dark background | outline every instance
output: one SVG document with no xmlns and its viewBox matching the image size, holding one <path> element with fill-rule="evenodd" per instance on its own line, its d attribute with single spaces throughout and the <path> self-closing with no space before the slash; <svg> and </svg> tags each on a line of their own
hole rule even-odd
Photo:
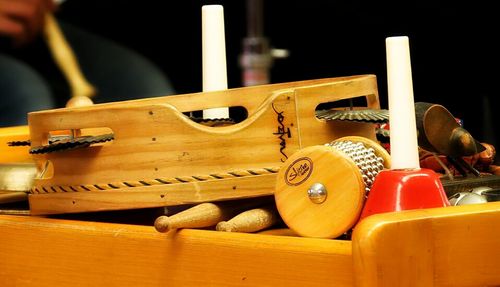
<svg viewBox="0 0 500 287">
<path fill-rule="evenodd" d="M 407 35 L 410 39 L 415 101 L 425 101 L 445 105 L 456 117 L 463 119 L 465 128 L 481 141 L 492 143 L 498 147 L 498 122 L 494 116 L 498 106 L 497 76 L 498 72 L 498 43 L 499 28 L 492 3 L 479 1 L 459 3 L 442 1 L 323 1 L 317 0 L 301 1 L 264 0 L 264 32 L 274 47 L 289 49 L 290 58 L 275 61 L 271 76 L 272 83 L 361 74 L 377 74 L 382 107 L 387 109 L 385 38 L 389 36 Z M 178 94 L 201 91 L 201 6 L 207 4 L 223 4 L 225 12 L 226 40 L 229 88 L 242 87 L 238 57 L 242 48 L 241 41 L 246 35 L 246 2 L 242 0 L 220 1 L 153 1 L 70 0 L 63 4 L 58 14 L 59 18 L 110 38 L 135 50 L 153 60 L 169 76 Z"/>
</svg>

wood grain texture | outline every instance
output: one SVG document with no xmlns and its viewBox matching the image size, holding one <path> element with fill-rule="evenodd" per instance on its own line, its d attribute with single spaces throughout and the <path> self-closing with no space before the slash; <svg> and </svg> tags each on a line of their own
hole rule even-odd
<svg viewBox="0 0 500 287">
<path fill-rule="evenodd" d="M 228 90 L 223 91 L 164 97 L 96 105 L 90 107 L 70 108 L 30 113 L 29 121 L 32 146 L 46 145 L 49 132 L 61 130 L 80 130 L 100 128 L 110 128 L 114 134 L 114 140 L 109 144 L 81 149 L 33 156 L 41 172 L 48 162 L 54 172 L 35 180 L 35 186 L 50 193 L 54 186 L 103 185 L 127 181 L 145 181 L 165 177 L 182 177 L 186 176 L 223 173 L 236 169 L 251 169 L 280 166 L 285 159 L 301 148 L 314 144 L 323 144 L 341 136 L 354 135 L 375 138 L 374 125 L 366 123 L 329 122 L 315 118 L 315 109 L 320 103 L 332 102 L 351 97 L 366 97 L 370 108 L 378 108 L 378 96 L 375 76 L 369 75 L 307 81 Z M 244 106 L 249 114 L 247 119 L 234 125 L 219 127 L 209 127 L 191 121 L 183 112 L 213 108 L 223 106 Z M 87 211 L 100 209 L 100 202 L 87 206 Z M 264 190 L 274 189 L 274 182 L 270 180 Z M 58 212 L 65 212 L 73 208 L 70 204 Z M 29 201 L 37 201 L 39 196 L 35 193 Z M 42 206 L 44 211 L 53 205 Z M 157 207 L 162 205 L 161 201 L 156 201 Z M 258 189 L 256 196 L 264 192 Z M 46 203 L 41 203 L 33 203 L 38 206 Z M 52 209 L 51 214 L 59 211 Z M 205 191 L 199 188 L 200 194 Z"/>
<path fill-rule="evenodd" d="M 276 208 L 274 203 L 274 204 L 263 207 L 251 209 L 243 212 L 226 221 L 219 222 L 216 226 L 216 231 L 235 232 L 256 232 L 270 227 L 277 223 L 281 220 L 278 212 Z"/>
<path fill-rule="evenodd" d="M 214 226 L 219 222 L 230 217 L 229 212 L 225 212 L 223 208 L 217 204 L 209 202 L 206 202 L 192 207 L 171 216 L 166 216 L 164 215 L 157 218 L 154 223 L 155 229 L 160 232 L 167 232 L 173 229 L 188 228 L 204 228 Z"/>
<path fill-rule="evenodd" d="M 0 286 L 244 286 L 483 286 L 500 286 L 500 248 L 498 244 L 500 225 L 500 202 L 483 204 L 398 212 L 373 215 L 360 222 L 355 229 L 352 241 L 344 241 L 293 237 L 289 230 L 266 231 L 261 234 L 233 233 L 186 229 L 167 233 L 157 233 L 152 226 L 141 226 L 61 220 L 33 217 L 0 215 L 0 259 Z M 287 236 L 262 235 L 267 233 Z"/>
<path fill-rule="evenodd" d="M 219 222 L 227 220 L 244 211 L 271 202 L 272 197 L 266 197 L 264 198 L 249 199 L 236 201 L 214 202 L 207 202 L 199 204 L 172 215 L 170 216 L 162 215 L 156 219 L 154 225 L 156 230 L 160 232 L 167 232 L 172 229 L 191 228 L 206 228 L 216 226 Z"/>
<path fill-rule="evenodd" d="M 280 214 L 287 226 L 297 233 L 303 236 L 323 238 L 335 238 L 346 232 L 356 223 L 363 206 L 365 195 L 365 186 L 359 169 L 349 156 L 329 146 L 319 145 L 305 148 L 297 152 L 287 160 L 277 176 L 275 194 L 276 205 Z M 322 184 L 326 191 L 326 199 L 320 203 L 313 202 L 308 195 L 308 190 L 316 183 Z"/>
<path fill-rule="evenodd" d="M 157 233 L 152 226 L 139 226 L 58 220 L 32 217 L 0 216 L 0 226 L 2 233 L 0 240 L 0 286 L 18 286 L 149 286 L 352 286 L 351 242 L 341 241 L 265 235 L 194 230 L 182 230 L 178 232 Z"/>
<path fill-rule="evenodd" d="M 498 244 L 498 239 L 500 235 L 500 202 L 491 203 L 407 211 L 396 213 L 377 214 L 366 218 L 356 226 L 353 236 L 353 256 L 355 279 L 356 286 L 491 286 L 500 286 L 500 248 Z"/>
<path fill-rule="evenodd" d="M 132 209 L 188 204 L 235 199 L 241 199 L 272 195 L 274 191 L 275 174 L 197 182 L 191 182 L 179 184 L 148 186 L 142 186 L 101 191 L 60 192 L 29 194 L 30 209 L 34 215 L 65 213 L 76 213 L 90 211 L 96 211 Z"/>
</svg>

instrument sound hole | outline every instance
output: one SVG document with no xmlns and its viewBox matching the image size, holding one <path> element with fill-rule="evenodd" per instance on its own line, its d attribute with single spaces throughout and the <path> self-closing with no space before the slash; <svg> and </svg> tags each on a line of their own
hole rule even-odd
<svg viewBox="0 0 500 287">
<path fill-rule="evenodd" d="M 248 117 L 248 112 L 246 108 L 242 106 L 231 106 L 233 107 L 229 107 L 229 115 L 232 123 L 238 123 L 243 121 L 247 119 Z M 203 116 L 203 112 L 202 110 L 198 110 L 196 111 L 184 112 L 183 114 L 190 118 L 194 121 L 198 123 L 200 118 L 201 120 Z"/>
<path fill-rule="evenodd" d="M 322 110 L 326 110 L 335 109 L 340 110 L 351 109 L 355 107 L 357 108 L 361 107 L 366 108 L 368 104 L 365 96 L 361 96 L 363 97 L 358 97 L 346 99 L 330 102 L 322 103 L 317 106 L 315 110 L 317 112 Z"/>
</svg>

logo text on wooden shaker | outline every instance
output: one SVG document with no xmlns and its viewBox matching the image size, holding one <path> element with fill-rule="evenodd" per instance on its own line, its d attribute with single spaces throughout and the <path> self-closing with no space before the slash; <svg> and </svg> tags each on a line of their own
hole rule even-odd
<svg viewBox="0 0 500 287">
<path fill-rule="evenodd" d="M 287 169 L 285 173 L 285 181 L 288 185 L 295 186 L 299 185 L 308 179 L 312 172 L 313 168 L 313 163 L 311 159 L 307 157 L 301 157 L 294 161 Z"/>
</svg>

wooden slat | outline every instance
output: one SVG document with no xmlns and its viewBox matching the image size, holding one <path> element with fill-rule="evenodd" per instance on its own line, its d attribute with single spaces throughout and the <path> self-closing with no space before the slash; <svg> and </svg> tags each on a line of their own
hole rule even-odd
<svg viewBox="0 0 500 287">
<path fill-rule="evenodd" d="M 408 211 L 373 215 L 363 220 L 355 229 L 352 241 L 345 241 L 256 234 L 227 233 L 203 230 L 185 230 L 163 234 L 155 232 L 152 226 L 127 225 L 72 221 L 20 216 L 0 216 L 0 286 L 236 286 L 240 285 L 261 286 L 492 286 L 500 286 L 500 250 L 498 243 L 500 224 L 500 202 L 484 204 Z"/>
<path fill-rule="evenodd" d="M 318 105 L 353 97 L 365 97 L 370 108 L 378 107 L 376 78 L 372 75 L 325 79 L 241 89 L 202 94 L 196 94 L 131 101 L 77 108 L 71 108 L 29 113 L 29 120 L 32 146 L 44 146 L 49 134 L 56 131 L 76 130 L 85 135 L 89 129 L 105 129 L 114 134 L 114 140 L 106 144 L 54 153 L 38 154 L 33 156 L 41 176 L 34 179 L 35 192 L 30 198 L 33 214 L 64 213 L 74 209 L 74 202 L 66 199 L 68 195 L 54 196 L 57 206 L 51 203 L 46 194 L 63 193 L 69 190 L 94 191 L 93 186 L 105 187 L 106 191 L 111 183 L 113 190 L 128 189 L 120 184 L 126 182 L 146 182 L 161 178 L 178 178 L 228 173 L 232 170 L 250 170 L 281 166 L 284 161 L 295 152 L 306 146 L 323 144 L 341 136 L 354 135 L 375 138 L 374 124 L 364 123 L 341 123 L 327 122 L 316 118 L 315 110 Z M 178 99 L 191 103 L 193 109 L 226 106 L 244 106 L 249 113 L 248 118 L 237 124 L 221 127 L 209 127 L 193 122 L 183 114 L 185 106 Z M 77 212 L 103 210 L 103 205 L 114 204 L 113 209 L 124 209 L 132 207 L 121 200 L 106 201 L 102 196 L 92 196 Z M 241 194 L 242 197 L 259 196 L 274 189 L 274 176 L 263 189 L 247 189 L 251 194 Z M 209 201 L 239 198 L 239 193 L 231 197 L 226 193 L 211 193 Z M 138 207 L 162 206 L 165 199 L 158 197 L 144 204 L 144 197 Z M 193 184 L 196 192 L 196 200 L 200 201 L 206 190 L 199 184 Z M 127 202 L 137 202 L 133 193 L 124 193 L 120 196 L 130 196 Z M 256 185 L 262 178 L 254 177 Z"/>
<path fill-rule="evenodd" d="M 353 257 L 356 286 L 456 286 L 500 286 L 500 249 L 499 245 L 500 231 L 500 201 L 492 203 L 408 211 L 374 215 L 366 218 L 356 228 L 353 235 Z"/>
<path fill-rule="evenodd" d="M 74 213 L 94 211 L 133 209 L 198 203 L 222 200 L 251 198 L 256 197 L 272 195 L 276 174 L 262 175 L 218 180 L 165 185 L 143 186 L 124 188 L 117 190 L 74 192 L 42 193 L 30 196 L 30 208 L 33 215 L 66 213 Z M 203 192 L 199 193 L 201 188 Z"/>
<path fill-rule="evenodd" d="M 231 233 L 200 230 L 185 230 L 163 234 L 156 232 L 152 226 L 140 226 L 59 220 L 33 217 L 0 216 L 0 286 L 197 286 L 347 286 L 352 286 L 351 242 L 331 240 L 253 234 Z"/>
</svg>

